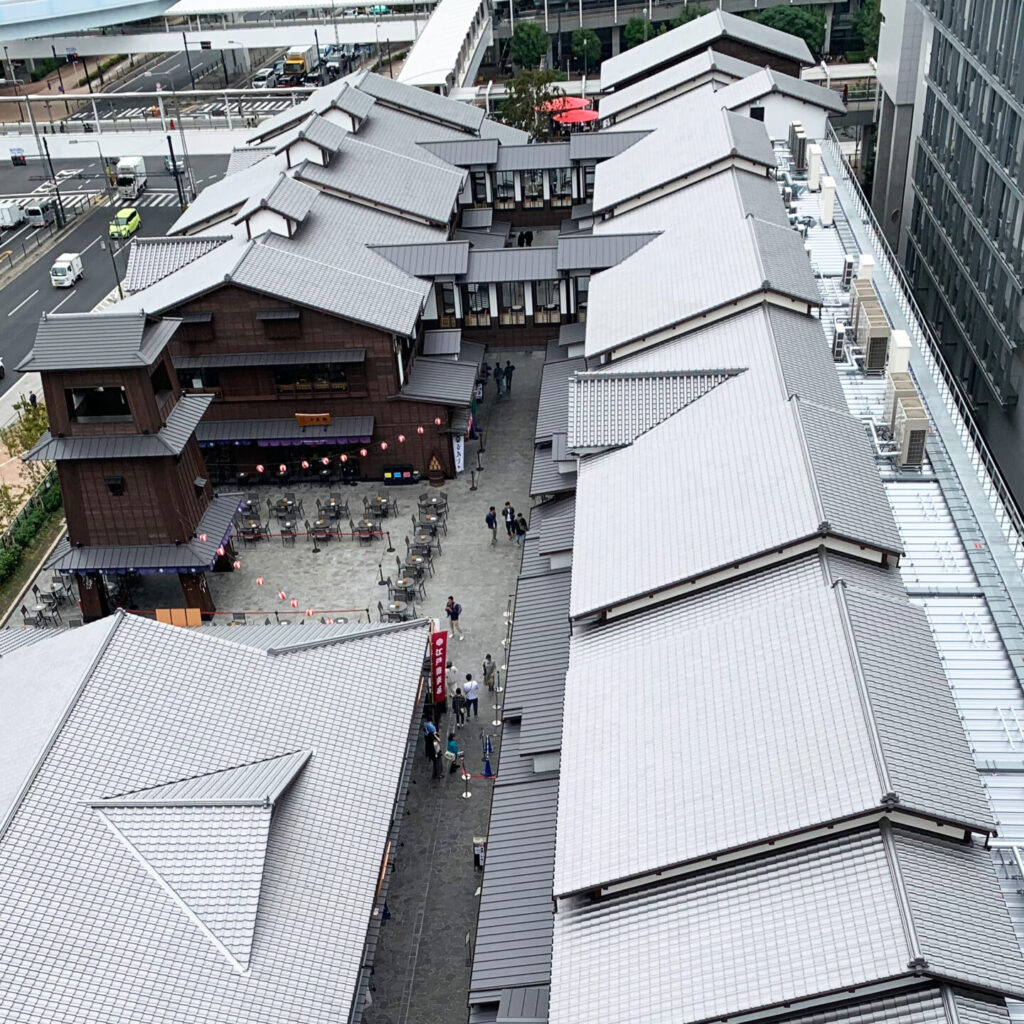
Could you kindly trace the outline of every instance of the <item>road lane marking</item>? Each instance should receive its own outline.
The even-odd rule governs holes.
[[[97,236],[97,238],[95,239],[82,249],[79,254],[80,255],[85,252],[94,245],[101,241],[103,236]]]
[[[39,289],[37,289],[7,314],[8,317],[12,316],[39,293]]]
[[[50,310],[50,314],[54,313],[67,301],[75,295],[73,289],[65,298]]]

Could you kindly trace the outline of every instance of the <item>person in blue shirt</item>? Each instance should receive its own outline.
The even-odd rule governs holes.
[[[434,760],[435,756],[435,741],[437,737],[437,729],[433,721],[427,719],[424,724],[423,729],[425,744],[425,752],[428,760]]]
[[[460,752],[456,741],[454,732],[448,733],[447,750],[448,759],[450,763],[449,770],[449,774],[453,774],[458,770],[459,764],[459,756]]]

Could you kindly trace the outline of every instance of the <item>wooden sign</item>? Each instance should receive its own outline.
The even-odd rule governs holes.
[[[298,426],[329,426],[331,423],[331,413],[295,413],[296,422]]]

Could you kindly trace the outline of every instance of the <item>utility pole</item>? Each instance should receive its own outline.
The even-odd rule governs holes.
[[[317,69],[319,76],[321,85],[324,85],[324,69],[322,61],[317,28],[314,28],[314,34],[317,65]]]
[[[114,256],[113,242],[100,241],[100,245],[102,249],[106,249],[109,253],[115,279],[119,295],[122,300],[124,299],[124,293],[122,288],[120,276],[118,270]]]
[[[63,228],[66,223],[66,218],[55,172],[52,163],[46,137],[44,135],[41,139],[50,173],[52,179],[54,184],[54,189],[58,210],[58,228]]]
[[[192,90],[195,90],[196,86],[188,49],[186,33],[183,30],[182,35],[184,47],[184,51],[188,68]]]
[[[184,211],[187,205],[178,169],[171,135],[169,133],[166,137],[171,160],[172,171],[176,186],[181,210]]]
[[[70,111],[64,88],[60,61],[59,61],[55,47],[52,43],[51,48],[58,75],[60,92],[64,97],[64,103],[67,116],[70,116]]]

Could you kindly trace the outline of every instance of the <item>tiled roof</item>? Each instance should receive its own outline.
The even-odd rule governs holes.
[[[648,131],[599,131],[601,132],[576,133],[569,137],[569,155],[571,161],[602,160],[617,156],[647,136]]]
[[[442,358],[419,357],[414,362],[401,393],[404,398],[468,407],[472,402],[478,368],[471,363]]]
[[[566,168],[570,168],[570,143],[553,142],[517,146],[503,145],[497,155],[495,170],[501,171],[512,170],[536,170]]]
[[[301,223],[308,215],[317,191],[290,177],[282,172],[271,188],[261,195],[252,195],[243,206],[235,219],[235,223],[245,220],[260,209],[268,209],[296,223]]]
[[[643,233],[622,235],[607,234],[570,236],[560,236],[557,243],[557,266],[560,271],[568,271],[586,269],[594,271],[606,269],[623,261],[656,237],[657,233]]]
[[[209,353],[201,355],[180,355],[173,358],[176,369],[186,370],[195,368],[214,367],[220,368],[250,366],[304,365],[328,363],[362,363],[365,359],[365,348],[347,348],[326,350],[286,350],[232,353]]]
[[[844,113],[845,106],[840,98],[834,91],[766,67],[733,83],[717,93],[721,103],[730,109],[745,105],[772,93],[777,93],[807,103],[822,107],[835,113]]]
[[[131,246],[123,287],[129,293],[140,291],[218,247],[228,240],[228,235],[210,235],[212,236],[137,238]]]
[[[556,246],[542,247],[538,246],[488,249],[470,249],[464,280],[469,283],[490,283],[508,281],[522,281],[551,280],[559,277],[557,265],[557,250]]]
[[[408,111],[434,121],[454,127],[468,133],[478,133],[485,118],[484,111],[476,107],[443,97],[412,85],[407,85],[377,74],[363,73],[358,82],[359,90],[372,96],[380,103]]]
[[[470,244],[465,241],[447,241],[445,242],[423,243],[411,245],[397,245],[373,247],[374,251],[412,276],[425,277],[456,276],[466,273]]]
[[[181,322],[175,319],[152,320],[140,311],[131,313],[112,311],[97,313],[59,313],[43,314],[37,329],[33,349],[17,367],[20,372],[35,371],[142,367],[151,367]]]
[[[0,1013],[7,1022],[69,1021],[83,1014],[108,1021],[138,1021],[141,998],[165,1022],[327,1021],[355,1002],[378,883],[414,716],[428,627],[423,623],[275,654],[199,629],[184,629],[121,614],[4,657],[4,715],[30,693],[41,727],[31,736],[6,737],[4,757],[31,766],[31,779],[0,841],[0,895],[7,925],[0,935],[5,972]],[[190,778],[228,800],[215,806],[88,806],[104,795],[162,791],[169,780]],[[255,779],[256,762],[313,751],[293,784],[281,795],[287,772]],[[369,679],[381,695],[376,705],[381,718],[364,729],[347,714],[364,693]],[[359,759],[368,742],[385,750],[368,774]],[[42,727],[47,688],[55,687],[48,726]],[[269,799],[259,807],[241,801],[261,792]]]
[[[352,416],[348,417],[332,417],[331,424],[312,426],[298,426],[293,418],[260,419],[256,420],[223,420],[202,422],[197,429],[197,438],[204,444],[225,441],[293,440],[297,442],[316,439],[320,440],[333,439],[370,442],[374,427],[374,418],[370,416]]]
[[[553,442],[545,442],[535,446],[533,466],[530,488],[530,497],[562,494],[574,491],[577,486],[577,473],[575,469],[562,473],[554,456]]]
[[[274,146],[248,146],[246,147],[235,147],[230,154],[225,176],[229,176],[239,171],[244,170],[274,153]]]
[[[424,332],[423,343],[423,356],[458,356],[462,345],[462,333],[460,329],[454,330],[433,330]]]
[[[572,378],[576,373],[585,370],[585,359],[575,358],[547,363],[543,366],[537,418],[535,428],[535,442],[549,441],[554,433],[567,433],[569,392]]]
[[[461,167],[486,166],[494,164],[498,156],[499,143],[497,139],[467,138],[447,141],[418,143],[420,146],[451,165]]]

